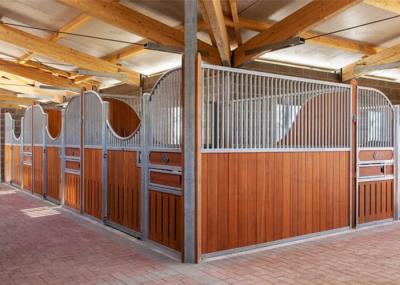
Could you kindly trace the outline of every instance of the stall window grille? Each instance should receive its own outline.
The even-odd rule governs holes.
[[[281,76],[252,71],[207,65],[203,65],[202,112],[202,148],[204,152],[221,151],[256,151],[281,150],[350,149],[351,108],[351,89],[349,85],[332,83]]]

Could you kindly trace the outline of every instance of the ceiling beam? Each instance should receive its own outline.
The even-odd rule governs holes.
[[[206,30],[210,38],[211,42],[213,46],[216,46],[216,41],[214,37],[213,33],[211,29],[210,23],[207,12],[204,5],[204,1],[198,1],[198,8],[202,17],[204,25],[204,30]],[[182,29],[181,28],[182,32],[184,29],[184,25],[181,25]],[[198,26],[199,28],[199,25]]]
[[[128,7],[114,1],[102,0],[98,0],[94,1],[90,0],[57,0],[60,2],[71,7],[72,7],[112,25],[129,32],[147,39],[164,45],[182,48],[184,47],[184,33],[180,30],[165,24]],[[211,63],[219,63],[218,51],[213,47],[202,41],[198,40],[198,49],[202,54],[204,59]]]
[[[52,42],[56,42],[66,36],[65,32],[66,33],[70,33],[76,30],[83,25],[89,21],[91,17],[85,14],[80,14],[80,15],[76,17],[62,27],[55,33],[51,35],[48,39],[48,40]],[[24,62],[32,58],[32,56],[36,53],[32,52],[27,52],[27,53],[20,57],[19,60],[20,62]]]
[[[133,56],[141,53],[144,51],[144,47],[145,41],[141,41],[136,45],[133,44],[118,50],[106,55],[107,56],[102,57],[103,60],[106,60],[113,63],[116,63],[121,60],[127,59]]]
[[[10,95],[6,90],[5,92],[1,91],[0,92],[0,101],[6,101],[10,102],[10,101],[15,103],[22,104],[26,104],[31,105],[35,103],[35,101],[31,99],[25,98],[21,98],[16,96],[16,94],[12,95]]]
[[[381,9],[389,11],[393,13],[400,14],[400,1],[398,0],[364,0],[364,3]]]
[[[9,109],[21,109],[25,108],[19,105],[19,104],[13,103],[12,102],[10,103],[6,102],[2,103],[0,101],[0,108]],[[26,104],[21,104],[22,105],[28,105]]]
[[[79,88],[84,87],[88,88],[90,84],[76,84],[74,81],[67,78],[53,75],[52,74],[33,67],[27,66],[17,63],[10,61],[5,60],[0,58],[0,70],[9,73],[19,76],[48,85],[64,87],[69,88]]]
[[[234,25],[235,35],[237,40],[238,46],[242,44],[241,34],[240,30],[239,21],[239,17],[237,5],[237,0],[229,0],[230,7],[232,16],[232,18]]]
[[[231,57],[230,44],[228,35],[227,30],[225,25],[223,12],[220,0],[201,0],[206,13],[210,26],[213,35],[218,49],[222,64],[226,66],[230,66],[231,61]]]
[[[124,69],[117,65],[73,49],[47,40],[14,28],[8,26],[4,24],[0,24],[0,40],[5,41],[24,48],[47,57],[49,57],[64,63],[68,63],[79,67],[85,69],[101,72],[115,73],[122,72],[127,74],[130,79],[128,83],[139,85],[140,79],[139,73]]]
[[[374,71],[387,69],[400,68],[400,44],[389,48],[384,49],[377,53],[363,58],[354,63],[344,67],[341,73],[342,77],[342,81],[347,81],[361,76]]]
[[[257,57],[268,50],[262,51],[263,47],[274,45],[294,37],[308,30],[349,7],[357,4],[361,0],[337,0],[333,1],[319,0],[314,0],[308,4],[273,25],[268,29],[260,33],[239,47],[234,52],[234,65],[239,66]]]

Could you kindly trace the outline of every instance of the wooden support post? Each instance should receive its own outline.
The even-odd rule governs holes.
[[[202,159],[201,155],[202,141],[202,79],[202,61],[201,56],[199,53],[196,59],[196,76],[195,107],[195,200],[195,217],[196,245],[196,263],[199,263],[201,260],[201,224],[201,209],[202,169]]]

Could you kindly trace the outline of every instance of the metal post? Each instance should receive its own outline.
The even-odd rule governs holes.
[[[45,134],[46,130],[46,126],[48,126],[48,117],[45,115],[43,115],[43,119],[42,132],[42,143],[43,147],[42,162],[42,169],[43,189],[43,197],[46,198],[47,198],[47,178],[46,180],[47,174],[47,163],[46,158],[47,154],[46,143],[46,138]]]
[[[59,151],[60,151],[61,165],[61,205],[64,205],[65,203],[65,199],[64,195],[65,189],[65,110],[62,110],[61,113],[62,118],[61,135],[61,145]]]
[[[394,139],[394,192],[394,220],[398,220],[400,216],[399,209],[399,194],[398,192],[400,188],[399,187],[399,169],[398,164],[399,158],[400,136],[400,129],[399,131],[400,123],[400,106],[395,106],[394,111]]]
[[[184,19],[185,34],[184,67],[184,95],[183,117],[184,135],[184,191],[184,247],[183,262],[192,263],[196,262],[196,251],[195,232],[196,228],[195,209],[195,128],[196,124],[195,115],[196,70],[197,42],[197,23],[198,5],[197,0],[185,0],[185,21]]]
[[[23,153],[24,141],[24,119],[22,116],[21,120],[21,124],[20,141],[20,178],[20,189],[23,190],[24,188],[23,174],[24,164],[24,157]]]
[[[149,202],[148,181],[149,155],[148,151],[148,147],[150,143],[150,127],[151,129],[149,118],[150,120],[149,107],[150,94],[145,93],[142,97],[142,110],[141,133],[141,157],[140,155],[141,163],[141,225],[142,239],[147,241],[148,237],[149,217]]]
[[[106,123],[108,116],[109,107],[108,102],[103,102],[102,107],[102,161],[102,216],[103,222],[105,222],[107,218],[108,214],[107,203],[107,150]]]
[[[84,202],[85,204],[84,195],[84,190],[85,192],[84,185],[84,154],[85,148],[84,150],[85,142],[85,133],[84,122],[85,118],[84,109],[85,89],[82,89],[80,95],[80,148],[80,213],[83,214],[84,212]]]

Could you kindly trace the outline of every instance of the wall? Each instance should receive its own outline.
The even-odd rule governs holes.
[[[5,127],[4,114],[8,112],[11,113],[13,118],[16,119],[16,135],[19,135],[21,130],[20,125],[20,120],[21,118],[24,114],[24,109],[1,108],[0,111],[0,147],[1,145],[0,154],[0,163],[1,177],[1,181],[4,181],[4,151],[5,135],[4,137]]]

